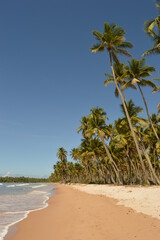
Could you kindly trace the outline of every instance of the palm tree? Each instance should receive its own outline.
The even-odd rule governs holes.
[[[142,167],[145,178],[146,178],[145,168],[141,154],[136,137],[133,129],[129,115],[127,109],[123,96],[120,89],[118,85],[113,66],[113,61],[119,63],[119,58],[118,60],[117,54],[122,54],[127,56],[131,56],[129,52],[124,49],[128,48],[132,48],[132,44],[130,42],[126,42],[124,37],[125,33],[125,32],[122,27],[117,27],[115,23],[110,25],[106,22],[104,25],[104,32],[102,35],[101,33],[97,31],[93,31],[93,35],[95,36],[98,41],[98,44],[94,45],[91,49],[91,51],[95,53],[104,51],[106,49],[109,55],[111,69],[115,85],[120,96],[125,110],[130,129],[131,129],[132,134],[136,147],[138,154]]]
[[[116,78],[119,88],[121,88],[122,94],[125,102],[127,105],[127,101],[125,96],[124,91],[121,87],[126,83],[125,76],[125,72],[126,64],[124,63],[116,64],[118,63],[114,62],[114,70]],[[112,74],[109,74],[105,73],[105,76],[109,77],[104,81],[105,88],[106,87],[111,83],[114,83],[114,79]],[[117,92],[117,88],[115,88],[115,96],[118,97],[119,95],[118,90]],[[130,86],[134,89],[136,89],[136,87],[134,85]]]
[[[103,109],[98,107],[96,108],[92,108],[91,111],[90,115],[86,116],[87,117],[82,117],[81,121],[81,125],[77,130],[78,132],[82,131],[82,134],[85,138],[92,139],[93,136],[95,136],[101,139],[103,145],[106,152],[108,159],[109,157],[110,163],[111,163],[116,175],[119,182],[120,183],[118,168],[110,153],[106,143],[104,139],[108,140],[111,135],[110,129],[109,128],[106,124],[105,121],[107,117],[107,116]]]
[[[120,184],[121,182],[121,181],[119,177],[119,171],[118,167],[116,163],[112,157],[110,153],[109,149],[105,141],[106,138],[107,142],[112,135],[112,132],[110,126],[107,126],[105,122],[106,118],[107,120],[107,116],[106,114],[102,108],[93,108],[91,109],[90,118],[90,127],[87,132],[89,136],[91,136],[95,135],[96,137],[100,138],[105,149],[107,155],[109,159],[111,164],[114,169],[117,178]]]
[[[74,148],[72,149],[71,150],[70,155],[72,159],[76,161],[80,159],[80,148]]]
[[[138,88],[140,92],[145,106],[148,118],[154,133],[158,141],[159,141],[159,138],[155,129],[149,113],[148,107],[141,87],[143,87],[148,86],[153,88],[157,88],[153,81],[145,79],[147,77],[151,76],[151,73],[155,71],[155,68],[147,65],[145,65],[145,59],[143,58],[139,60],[137,60],[133,58],[131,61],[128,61],[128,66],[125,67],[126,71],[124,76],[130,80],[124,84],[122,88],[123,91],[126,88],[135,86],[137,83]]]
[[[81,163],[85,168],[86,169],[87,177],[89,174],[89,182],[93,183],[94,168],[93,153],[90,148],[90,140],[88,139],[82,139],[81,144],[79,150],[80,155]]]
[[[140,129],[142,130],[144,128],[148,125],[146,120],[137,116],[138,114],[139,113],[143,111],[143,109],[142,108],[138,106],[138,107],[134,105],[134,104],[131,99],[127,104],[127,108],[132,122],[133,126],[135,126],[135,129],[137,137],[139,140],[142,151],[143,152],[148,164],[149,170],[153,176],[152,178],[152,182],[154,182],[154,184],[160,184],[160,182],[152,166],[150,158],[146,150],[144,145],[143,140],[140,135]],[[123,105],[121,105],[121,108],[125,116],[125,112],[123,106]],[[121,121],[122,121],[126,120],[125,119],[124,117],[124,120],[122,118]]]
[[[156,54],[160,54],[160,16],[155,17],[157,18],[151,20],[147,20],[144,25],[144,29],[146,33],[154,42],[152,49],[146,51],[143,55]],[[158,0],[154,1],[156,2],[156,6],[159,12],[160,12],[160,1]]]
[[[125,65],[124,63],[118,63],[118,65],[115,61],[113,65],[116,78],[118,86],[120,87],[124,82],[124,76],[123,78],[124,73]],[[105,75],[107,78],[104,82],[104,86],[106,87],[109,85],[107,84],[114,83],[114,79],[112,74],[105,73]],[[118,97],[119,95],[119,94],[117,90],[117,88],[115,88],[115,97]],[[124,97],[124,92],[122,92],[123,96],[123,97],[126,103],[125,95]]]
[[[67,173],[67,151],[62,147],[60,148],[58,148],[57,156],[60,160],[59,164],[61,169],[61,174],[63,178],[64,181],[66,181]]]
[[[82,135],[85,139],[87,137],[86,134],[86,132],[89,127],[89,123],[90,119],[89,116],[83,116],[80,121],[81,123],[81,124],[77,129],[78,134],[80,132],[82,132]]]
[[[67,151],[62,147],[57,149],[59,150],[58,151],[57,156],[62,162],[66,162],[67,160]]]
[[[137,181],[138,177],[138,172],[134,163],[136,158],[135,154],[135,150],[133,141],[133,137],[131,136],[131,132],[129,128],[128,127],[128,121],[126,125],[126,123],[120,119],[119,119],[115,121],[115,133],[114,137],[111,142],[110,146],[111,148],[112,154],[116,155],[119,160],[122,158],[124,162],[120,162],[121,166],[125,166],[123,165],[126,164],[128,165],[128,183],[134,183]],[[124,179],[124,173],[122,176],[123,176]],[[132,178],[136,178],[135,180]]]
[[[130,99],[127,104],[127,108],[129,115],[131,119],[132,124],[134,128],[138,125],[136,124],[143,125],[146,127],[148,124],[147,125],[147,120],[141,117],[142,118],[138,117],[138,114],[143,112],[143,109],[141,107],[137,106],[135,106],[135,105],[131,99]],[[120,108],[121,106],[121,110],[124,116],[125,117],[121,118],[121,121],[127,120],[126,115],[126,113],[123,105],[121,103]],[[135,130],[136,132],[136,129]]]

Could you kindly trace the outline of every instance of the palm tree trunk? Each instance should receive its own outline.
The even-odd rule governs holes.
[[[132,162],[132,160],[131,160],[129,155],[126,149],[124,148],[126,155],[127,159],[128,159],[129,173],[129,182],[131,185],[132,179],[132,167],[134,172],[135,170],[135,175],[136,173],[136,172],[134,164]]]
[[[119,175],[118,168],[111,155],[108,149],[104,140],[104,138],[101,138],[102,143],[105,149],[107,155],[109,159],[112,164],[112,166],[113,168],[119,183],[121,183],[121,181],[119,177]]]
[[[145,104],[146,110],[148,117],[150,123],[154,133],[158,141],[160,141],[160,140],[155,129],[153,125],[153,123],[150,116],[147,104],[142,90],[139,84],[137,82],[137,84],[142,96],[144,104]]]
[[[114,80],[114,82],[121,98],[122,102],[126,115],[129,125],[129,126],[131,130],[132,135],[136,146],[137,151],[141,164],[144,177],[145,181],[147,181],[146,174],[145,166],[144,165],[140,150],[138,144],[138,142],[135,135],[132,125],[128,112],[127,108],[122,95],[121,91],[118,86],[115,75],[112,62],[112,56],[111,52],[109,52],[110,62],[112,72]]]
[[[160,185],[160,181],[156,174],[156,173],[153,167],[149,156],[146,150],[142,139],[141,138],[140,134],[139,132],[139,136],[141,140],[141,147],[143,152],[148,164],[150,172],[151,172],[154,179],[153,178],[153,182],[157,185]]]
[[[144,147],[143,145],[142,148],[144,154],[149,166],[149,170],[150,169],[154,179],[154,183],[157,185],[160,185],[160,181],[156,175],[156,174],[151,163],[151,161],[148,154],[147,153],[145,148]]]
[[[124,91],[122,91],[122,93],[124,100],[125,104],[127,105],[126,97],[125,96]]]

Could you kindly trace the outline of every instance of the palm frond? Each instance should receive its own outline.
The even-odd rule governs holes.
[[[158,35],[158,39],[154,39],[155,41],[152,48],[156,48],[155,47],[159,48],[160,46],[160,42],[159,37]]]
[[[114,82],[113,75],[112,78],[109,78],[104,81],[104,86],[107,87],[107,85]]]
[[[148,86],[153,88],[157,88],[156,84],[150,80],[142,79],[139,83],[139,85],[144,86]]]
[[[122,42],[120,46],[122,48],[132,48],[133,46],[134,45],[130,42]]]
[[[117,27],[112,27],[112,31],[113,29],[112,34],[115,38],[115,36],[120,38],[121,40],[123,38],[125,41],[124,36],[125,32],[126,33],[124,29],[122,27],[118,27],[115,25],[113,25]]]
[[[97,44],[96,45],[92,45],[94,46],[90,48],[91,52],[95,53],[98,52],[103,52],[105,48],[104,44],[99,44],[101,45]]]
[[[119,48],[117,48],[117,53],[121,54],[131,57],[133,56],[126,50]]]
[[[160,112],[160,102],[157,106],[158,111],[158,115]]]
[[[104,73],[105,76],[109,78],[112,78],[114,76],[112,74],[108,73]]]
[[[152,80],[160,81],[160,78],[155,78]]]
[[[94,36],[95,36],[98,41],[103,42],[103,35],[99,32],[95,30],[92,32]]]
[[[146,33],[149,33],[147,32],[152,31],[155,24],[155,19],[151,19],[153,20],[149,20],[145,21],[144,25],[144,29]]]
[[[155,0],[156,6],[160,14],[160,0]]]
[[[116,61],[116,64],[120,64],[120,62],[117,56],[113,50],[112,52],[112,56],[115,63]]]
[[[140,125],[149,126],[148,121],[146,119],[135,117],[133,115],[132,120],[133,121],[134,121],[138,123]]]
[[[111,28],[109,24],[106,22],[104,24],[104,32],[111,32]]]
[[[154,88],[152,92],[153,93],[159,92],[160,90],[160,86],[155,88]]]
[[[148,50],[141,55],[144,56],[152,54],[160,54],[160,47],[155,47],[157,48],[153,48],[149,50]]]
[[[131,88],[136,89],[137,90],[136,86],[132,84],[132,81],[128,81],[130,82],[126,82],[121,88],[122,92],[124,89]]]
[[[119,97],[119,93],[116,87],[115,89],[115,97],[119,98],[117,97]]]

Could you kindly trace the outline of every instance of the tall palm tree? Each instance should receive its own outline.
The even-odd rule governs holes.
[[[127,102],[124,92],[125,91],[121,88],[126,82],[125,76],[126,64],[124,63],[116,64],[118,63],[114,62],[114,70],[116,78],[118,85],[122,92],[123,97],[126,104],[127,104]],[[105,73],[105,76],[107,76],[107,78],[104,82],[105,87],[107,87],[109,83],[114,83],[114,79],[112,74],[109,74]],[[115,96],[118,97],[119,95],[118,90],[117,92],[117,88],[115,88]],[[134,89],[135,89],[137,88],[133,85],[130,86]]]
[[[154,19],[145,21],[144,28],[144,29],[146,33],[154,42],[152,49],[146,51],[143,55],[156,54],[160,54],[160,16],[158,16]],[[156,0],[155,3],[156,1],[156,6],[160,14],[160,0]]]
[[[126,71],[124,76],[130,80],[124,84],[122,88],[122,90],[126,88],[131,87],[137,85],[138,88],[141,94],[146,110],[148,118],[154,133],[158,141],[159,141],[159,138],[155,129],[152,121],[150,116],[146,100],[142,90],[142,87],[148,86],[154,88],[156,88],[156,86],[152,80],[148,80],[145,78],[151,76],[151,73],[155,71],[155,68],[147,65],[145,65],[145,59],[143,58],[139,60],[137,60],[133,58],[131,61],[128,61],[128,66],[125,67]]]
[[[61,171],[61,174],[64,181],[66,181],[67,173],[67,151],[62,147],[60,148],[58,148],[57,157],[58,157],[60,161],[59,163]]]
[[[160,182],[152,166],[150,158],[146,150],[144,145],[143,140],[140,135],[139,129],[143,129],[144,128],[148,125],[146,119],[141,118],[137,116],[138,114],[139,113],[143,111],[143,109],[142,108],[138,106],[138,107],[134,105],[134,103],[130,100],[127,105],[127,107],[129,114],[130,115],[133,126],[135,126],[136,130],[136,133],[137,137],[139,140],[142,152],[143,152],[148,164],[149,169],[151,173],[152,176],[153,174],[152,182],[153,180],[154,184],[160,184]],[[125,112],[123,106],[123,105],[121,105],[121,108],[125,116]],[[123,121],[123,118],[122,120],[120,121]],[[124,119],[125,120],[125,117]]]
[[[138,154],[142,167],[145,178],[146,178],[145,168],[139,147],[131,122],[127,109],[122,93],[118,85],[114,70],[113,63],[113,61],[119,63],[119,58],[118,60],[117,54],[122,54],[127,56],[131,56],[131,54],[125,49],[128,48],[132,48],[132,44],[130,42],[126,42],[124,37],[125,33],[125,32],[122,27],[117,27],[115,23],[110,25],[106,22],[104,25],[104,32],[102,35],[101,33],[97,31],[93,31],[93,34],[99,42],[90,49],[93,53],[100,52],[107,50],[107,51],[109,55],[111,70],[112,72],[115,85],[120,96],[126,113],[127,118],[132,134],[136,147]]]

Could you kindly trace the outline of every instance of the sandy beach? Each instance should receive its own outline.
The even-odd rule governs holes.
[[[102,195],[97,195],[97,192],[95,195],[86,193],[77,189],[73,188],[73,186],[56,184],[56,194],[50,198],[48,207],[42,210],[30,213],[28,217],[16,225],[10,232],[8,236],[6,236],[5,240],[51,240],[104,240],[131,240],[135,239],[140,240],[148,240],[152,239],[156,240],[160,240],[160,220],[141,213],[137,213],[132,209],[117,204],[117,200]],[[84,189],[84,185],[80,187]],[[11,232],[13,233],[11,237]]]
[[[126,207],[132,208],[135,212],[143,213],[147,215],[151,216],[160,220],[160,186],[114,186],[110,185],[82,184],[72,184],[72,187],[79,190],[90,194],[97,195],[101,195],[112,198],[116,199],[118,205],[123,205]]]

